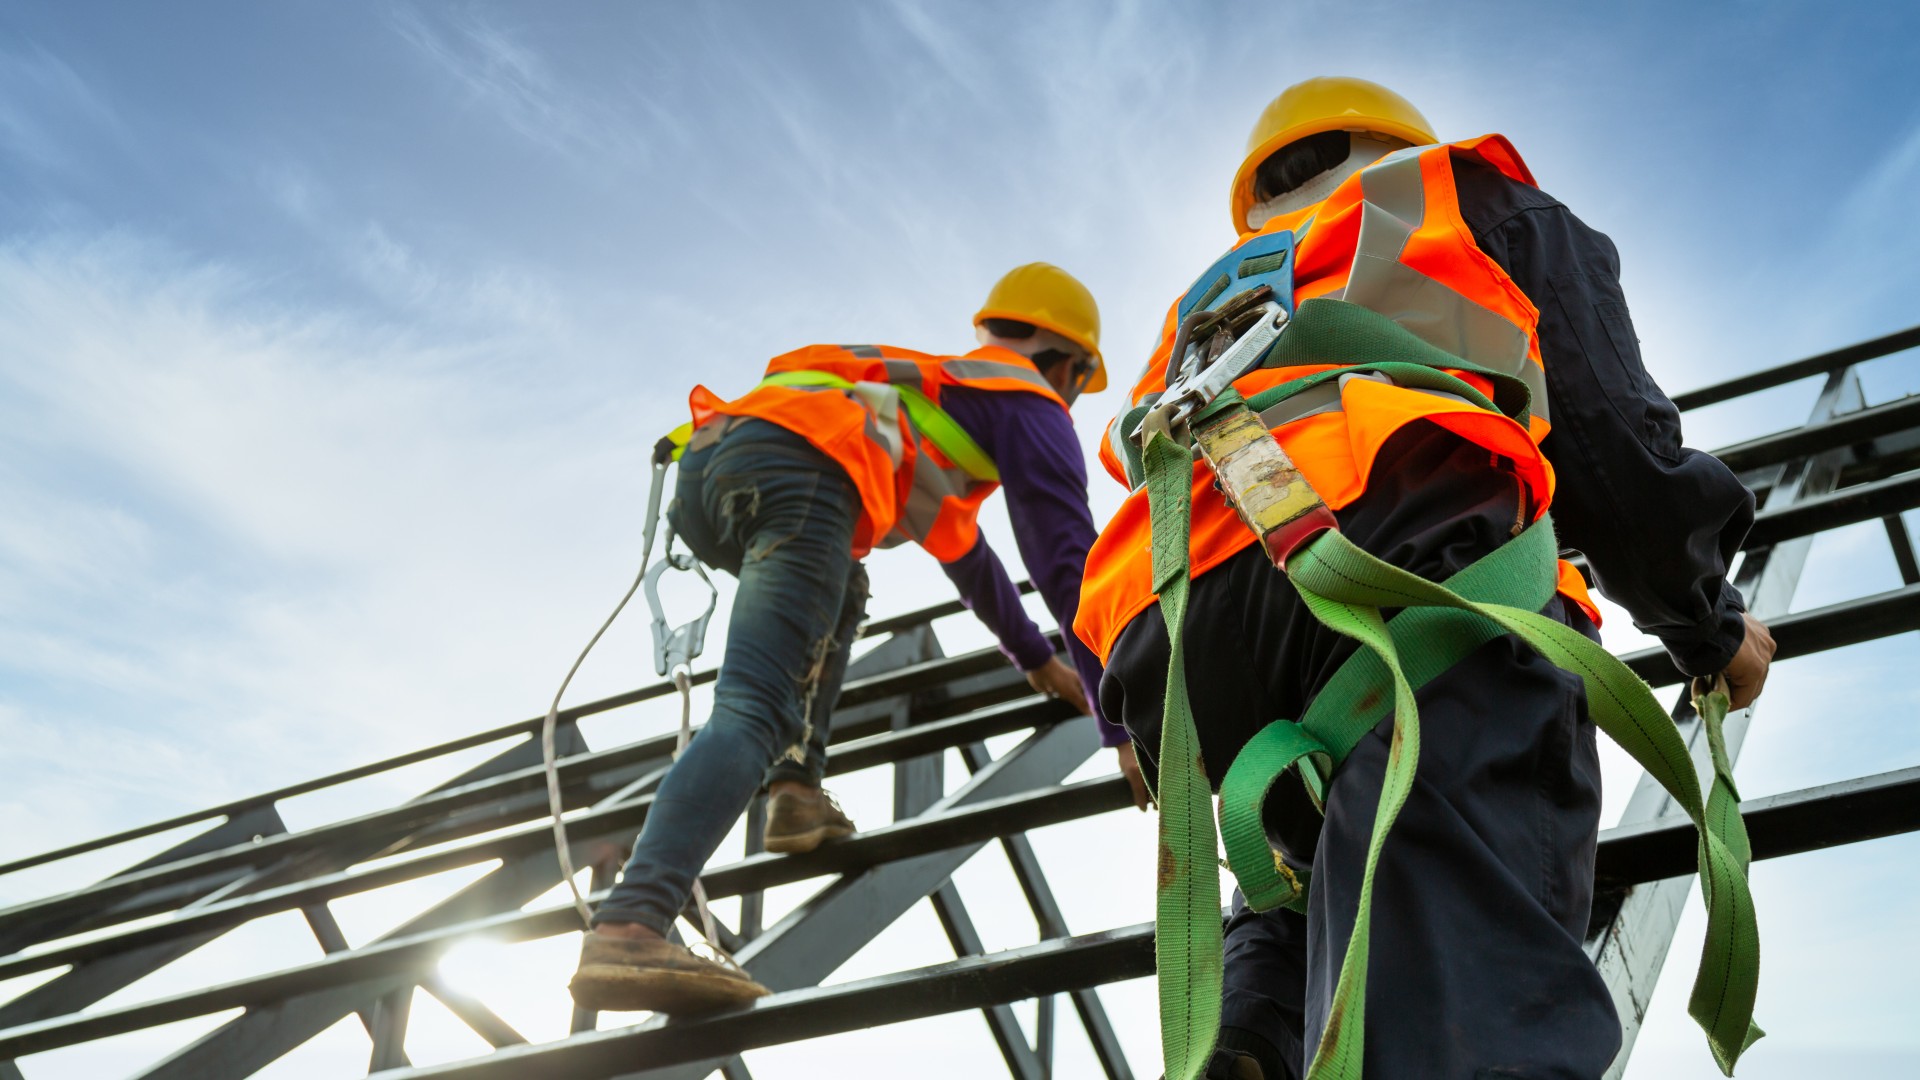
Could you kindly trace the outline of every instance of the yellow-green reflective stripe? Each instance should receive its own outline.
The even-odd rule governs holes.
[[[670,441],[674,448],[671,454],[671,460],[676,462],[680,460],[686,450],[694,430],[694,425],[691,420],[671,430],[666,437]]]
[[[977,481],[997,483],[1000,479],[996,464],[963,427],[922,392],[912,387],[895,384],[915,430],[965,473]],[[801,388],[814,387],[849,389],[855,385],[852,381],[832,373],[808,370],[775,372],[763,378],[762,384]]]

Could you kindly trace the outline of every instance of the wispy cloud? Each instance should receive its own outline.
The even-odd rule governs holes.
[[[0,650],[8,676],[0,707],[77,747],[127,733],[201,760],[199,783],[166,791],[174,806],[199,803],[471,726],[534,710],[560,652],[628,567],[621,530],[633,526],[639,498],[561,530],[551,525],[632,486],[642,441],[665,426],[670,403],[636,409],[578,382],[526,380],[527,342],[449,335],[427,340],[368,311],[293,311],[258,293],[244,274],[121,235],[15,243],[0,249],[0,496],[10,510],[0,533]],[[36,773],[13,784],[119,785],[113,775]],[[163,812],[152,784],[126,789],[148,816]],[[80,789],[64,786],[40,805],[71,805]],[[173,774],[165,755],[149,754],[162,787]],[[35,744],[9,738],[14,763]],[[525,665],[497,662],[530,646]]]
[[[642,160],[648,148],[637,132],[599,98],[574,88],[521,38],[472,7],[463,9],[400,7],[391,18],[394,30],[440,70],[464,88],[472,102],[489,110],[520,136],[578,163],[604,168],[616,162]]]
[[[1920,181],[1920,134],[1901,116],[1834,156],[1827,127],[1805,127],[1792,152],[1832,158],[1832,184],[1809,197],[1777,183],[1778,147],[1700,143],[1752,111],[1751,84],[1809,101],[1795,27],[1816,14],[1859,48],[1842,15],[1783,3],[1703,80],[1694,54],[1728,28],[1644,5],[1597,15],[1463,4],[1301,3],[1230,9],[1155,4],[659,5],[551,20],[478,0],[341,20],[295,5],[258,5],[249,19],[124,11],[170,31],[102,36],[60,5],[42,5],[58,31],[0,45],[0,156],[28,179],[0,200],[0,724],[0,833],[44,847],[538,712],[573,651],[632,573],[650,441],[680,419],[693,380],[727,393],[751,384],[766,356],[809,340],[883,340],[932,350],[966,343],[970,306],[1009,264],[1048,258],[1087,278],[1104,308],[1108,357],[1127,369],[1143,360],[1169,300],[1229,239],[1222,194],[1249,122],[1267,96],[1295,77],[1352,70],[1405,85],[1453,135],[1507,127],[1559,195],[1620,241],[1641,334],[1681,385],[1706,381],[1894,320],[1915,293],[1908,192]],[[1831,1043],[1856,1036],[1839,1015],[1889,1016],[1909,950],[1879,947],[1871,972],[1838,988],[1833,956],[1863,944],[1791,923],[1820,917],[1830,881],[1859,891],[1843,922],[1870,927],[1893,877],[1865,847],[1826,855],[1855,867],[1799,881],[1786,861],[1764,881],[1773,1037],[1755,1051],[1759,1069],[1800,1012],[1826,1009],[1806,1030]],[[1861,649],[1783,671],[1742,765],[1755,795],[1862,770],[1911,750],[1879,721],[1913,705],[1874,676],[1896,660]],[[1143,918],[1145,894],[1077,853],[1121,850],[1121,868],[1150,861],[1151,820],[1126,815],[1039,834],[1076,931]],[[577,693],[624,690],[647,673],[644,623],[627,622],[603,644]],[[895,612],[948,593],[915,551],[876,556],[877,609]],[[1888,559],[1843,546],[1820,556],[1837,576],[1808,580],[1813,599],[1888,586]],[[1632,1075],[1693,1075],[1706,1060],[1677,1003],[1660,1003],[1683,1043],[1650,1038]],[[781,1050],[770,1063],[885,1069],[885,1046],[845,1040]],[[1139,983],[1105,993],[1143,1068],[1152,1052],[1151,992]],[[564,978],[565,956],[547,968],[500,967],[548,1021]],[[896,932],[927,956],[945,947],[927,919]],[[364,1037],[351,1022],[336,1032],[341,1061],[365,1062]],[[1118,393],[1075,409],[1089,443]],[[952,650],[984,642],[986,632],[959,619],[941,635]],[[129,130],[141,153],[101,156],[91,144]],[[878,772],[844,781],[869,788],[880,821],[891,796]],[[608,718],[608,739],[671,717]],[[1095,477],[1096,514],[1116,506],[1121,489]],[[990,503],[987,535],[1012,550],[1002,512]],[[1820,84],[1837,92],[1867,80],[1852,68]],[[1510,64],[1462,66],[1494,43]],[[1765,244],[1778,258],[1757,267],[1740,254]],[[1622,614],[1608,640],[1633,639]]]
[[[116,130],[119,121],[104,99],[64,60],[33,42],[18,42],[0,50],[0,149],[22,157],[39,166],[69,171],[75,164],[69,149],[84,130]]]

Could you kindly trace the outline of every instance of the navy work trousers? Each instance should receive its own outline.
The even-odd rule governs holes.
[[[1368,1078],[1587,1080],[1601,1076],[1617,1049],[1621,1034],[1608,991],[1584,953],[1601,800],[1596,741],[1580,682],[1508,636],[1490,642],[1418,692],[1423,742],[1414,789],[1385,845],[1374,885],[1364,1067]],[[1268,803],[1267,833],[1288,860],[1313,871],[1307,914],[1249,912],[1238,896],[1227,934],[1222,1046],[1260,1058],[1269,1079],[1301,1076],[1323,1030],[1356,913],[1359,886],[1391,736],[1390,717],[1356,747],[1332,780],[1323,821],[1295,776],[1280,781]],[[1298,719],[1315,692],[1357,647],[1316,622],[1285,578],[1254,545],[1194,580],[1186,626],[1187,681],[1204,759],[1217,779],[1252,735],[1274,718]],[[1518,481],[1484,450],[1421,422],[1394,436],[1378,455],[1366,495],[1338,514],[1345,536],[1388,561],[1439,581],[1494,549],[1532,516]],[[1100,691],[1107,717],[1124,720],[1146,766],[1159,745],[1168,647],[1158,606],[1134,619],[1116,641]],[[1592,635],[1591,623],[1556,597],[1545,610]]]
[[[638,922],[665,933],[690,900],[693,881],[763,783],[786,779],[818,784],[826,763],[829,721],[868,596],[867,572],[851,551],[860,503],[846,471],[799,436],[765,421],[747,420],[732,425],[716,443],[689,450],[683,457],[669,517],[677,533],[702,561],[739,578],[710,718],[664,777],[620,881],[596,913],[594,922]]]

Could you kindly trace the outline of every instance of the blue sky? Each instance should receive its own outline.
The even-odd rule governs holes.
[[[768,355],[811,341],[883,340],[936,352],[971,342],[967,316],[999,272],[1044,258],[1067,267],[1100,299],[1108,357],[1124,371],[1142,360],[1167,302],[1230,239],[1224,194],[1248,127],[1264,101],[1299,77],[1348,72],[1384,80],[1420,104],[1445,137],[1509,134],[1546,187],[1617,241],[1648,364],[1671,391],[1920,322],[1920,10],[1906,4],[14,4],[0,10],[0,824],[13,850],[36,850],[537,713],[575,649],[632,571],[645,487],[644,449],[682,414],[693,381],[727,392],[748,386]],[[1909,838],[1764,866],[1755,871],[1769,946],[1761,1021],[1771,1031],[1742,1076],[1794,1076],[1823,1060],[1855,1076],[1911,1075],[1920,1058],[1908,976],[1920,939]],[[1919,687],[1886,676],[1911,659],[1914,636],[1782,667],[1740,770],[1749,797],[1920,761]],[[1146,819],[1126,814],[1041,835],[1076,930],[1146,918]],[[1697,925],[1683,927],[1632,1077],[1711,1075],[1705,1050],[1682,1013]],[[1827,538],[1816,551],[1797,606],[1814,606],[1898,584],[1876,529]],[[876,1063],[913,1039],[946,1038],[990,1061],[992,1049],[975,1017],[766,1053],[763,1075],[802,1075],[834,1054]],[[1715,446],[1799,421],[1812,400],[1808,385],[1689,417],[1690,443]],[[639,621],[616,630],[576,686],[581,698],[625,688],[648,676]],[[920,555],[894,551],[874,558],[877,614],[942,598]],[[908,923],[836,978],[942,958],[930,918]],[[188,962],[246,971],[255,955],[304,957],[297,935],[229,941]],[[971,866],[977,916],[993,945],[1018,944],[1031,927],[980,913],[989,896],[1013,896],[992,865]],[[365,1060],[352,1031],[336,1030],[282,1076],[331,1075],[323,1061]],[[191,1032],[129,1045],[66,1074],[115,1074]],[[1868,369],[1874,400],[1920,389],[1912,360]],[[1144,984],[1107,996],[1127,1031],[1152,1031]],[[564,943],[527,961],[525,985],[564,977]],[[469,1052],[451,1033],[440,1042],[427,1009],[415,1057]],[[423,774],[369,784],[362,800],[399,797],[438,780]],[[1118,393],[1087,399],[1076,411],[1090,444]],[[660,728],[669,716],[588,731],[601,745]],[[849,802],[882,819],[885,791],[850,781]],[[964,618],[942,626],[950,650],[984,643]],[[64,878],[0,882],[8,899]],[[1083,1048],[1063,1046],[1063,1076],[1088,1067]],[[1096,513],[1117,506],[1119,490],[1096,479]],[[314,820],[363,805],[288,808]],[[1011,552],[1002,513],[990,511],[989,533]]]

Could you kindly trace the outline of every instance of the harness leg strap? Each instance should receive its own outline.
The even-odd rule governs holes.
[[[1323,624],[1364,644],[1321,690],[1300,723],[1275,722],[1234,762],[1222,784],[1221,825],[1231,867],[1255,907],[1299,903],[1299,888],[1275,862],[1260,822],[1261,803],[1279,773],[1302,762],[1316,763],[1310,778],[1328,775],[1380,717],[1381,689],[1393,688],[1395,732],[1363,877],[1361,902],[1326,1031],[1308,1073],[1310,1080],[1359,1080],[1364,1053],[1366,960],[1373,869],[1417,768],[1420,729],[1412,692],[1492,637],[1514,633],[1549,661],[1583,677],[1591,718],[1666,787],[1699,828],[1699,861],[1709,929],[1689,1007],[1724,1072],[1762,1032],[1751,1020],[1758,979],[1758,927],[1746,878],[1749,855],[1735,787],[1719,756],[1705,793],[1684,743],[1646,684],[1588,637],[1536,611],[1552,596],[1552,526],[1545,516],[1516,539],[1440,586],[1378,560],[1335,532],[1322,533],[1290,558],[1287,572],[1309,608]],[[1180,634],[1187,599],[1185,531],[1190,463],[1172,441],[1159,436],[1149,445],[1150,475],[1164,473],[1154,508],[1156,571],[1178,562],[1183,575],[1155,574],[1166,614],[1172,646],[1161,762],[1162,822],[1159,961],[1162,975],[1163,1033],[1171,1078],[1178,1063],[1204,1063],[1218,1014],[1199,1006],[1209,974],[1218,979],[1217,888],[1204,908],[1202,872],[1214,850],[1213,830],[1192,820],[1195,803],[1204,807],[1206,782],[1185,690]],[[1726,709],[1725,696],[1704,695],[1698,703],[1712,745]],[[1389,625],[1380,608],[1405,608]]]

